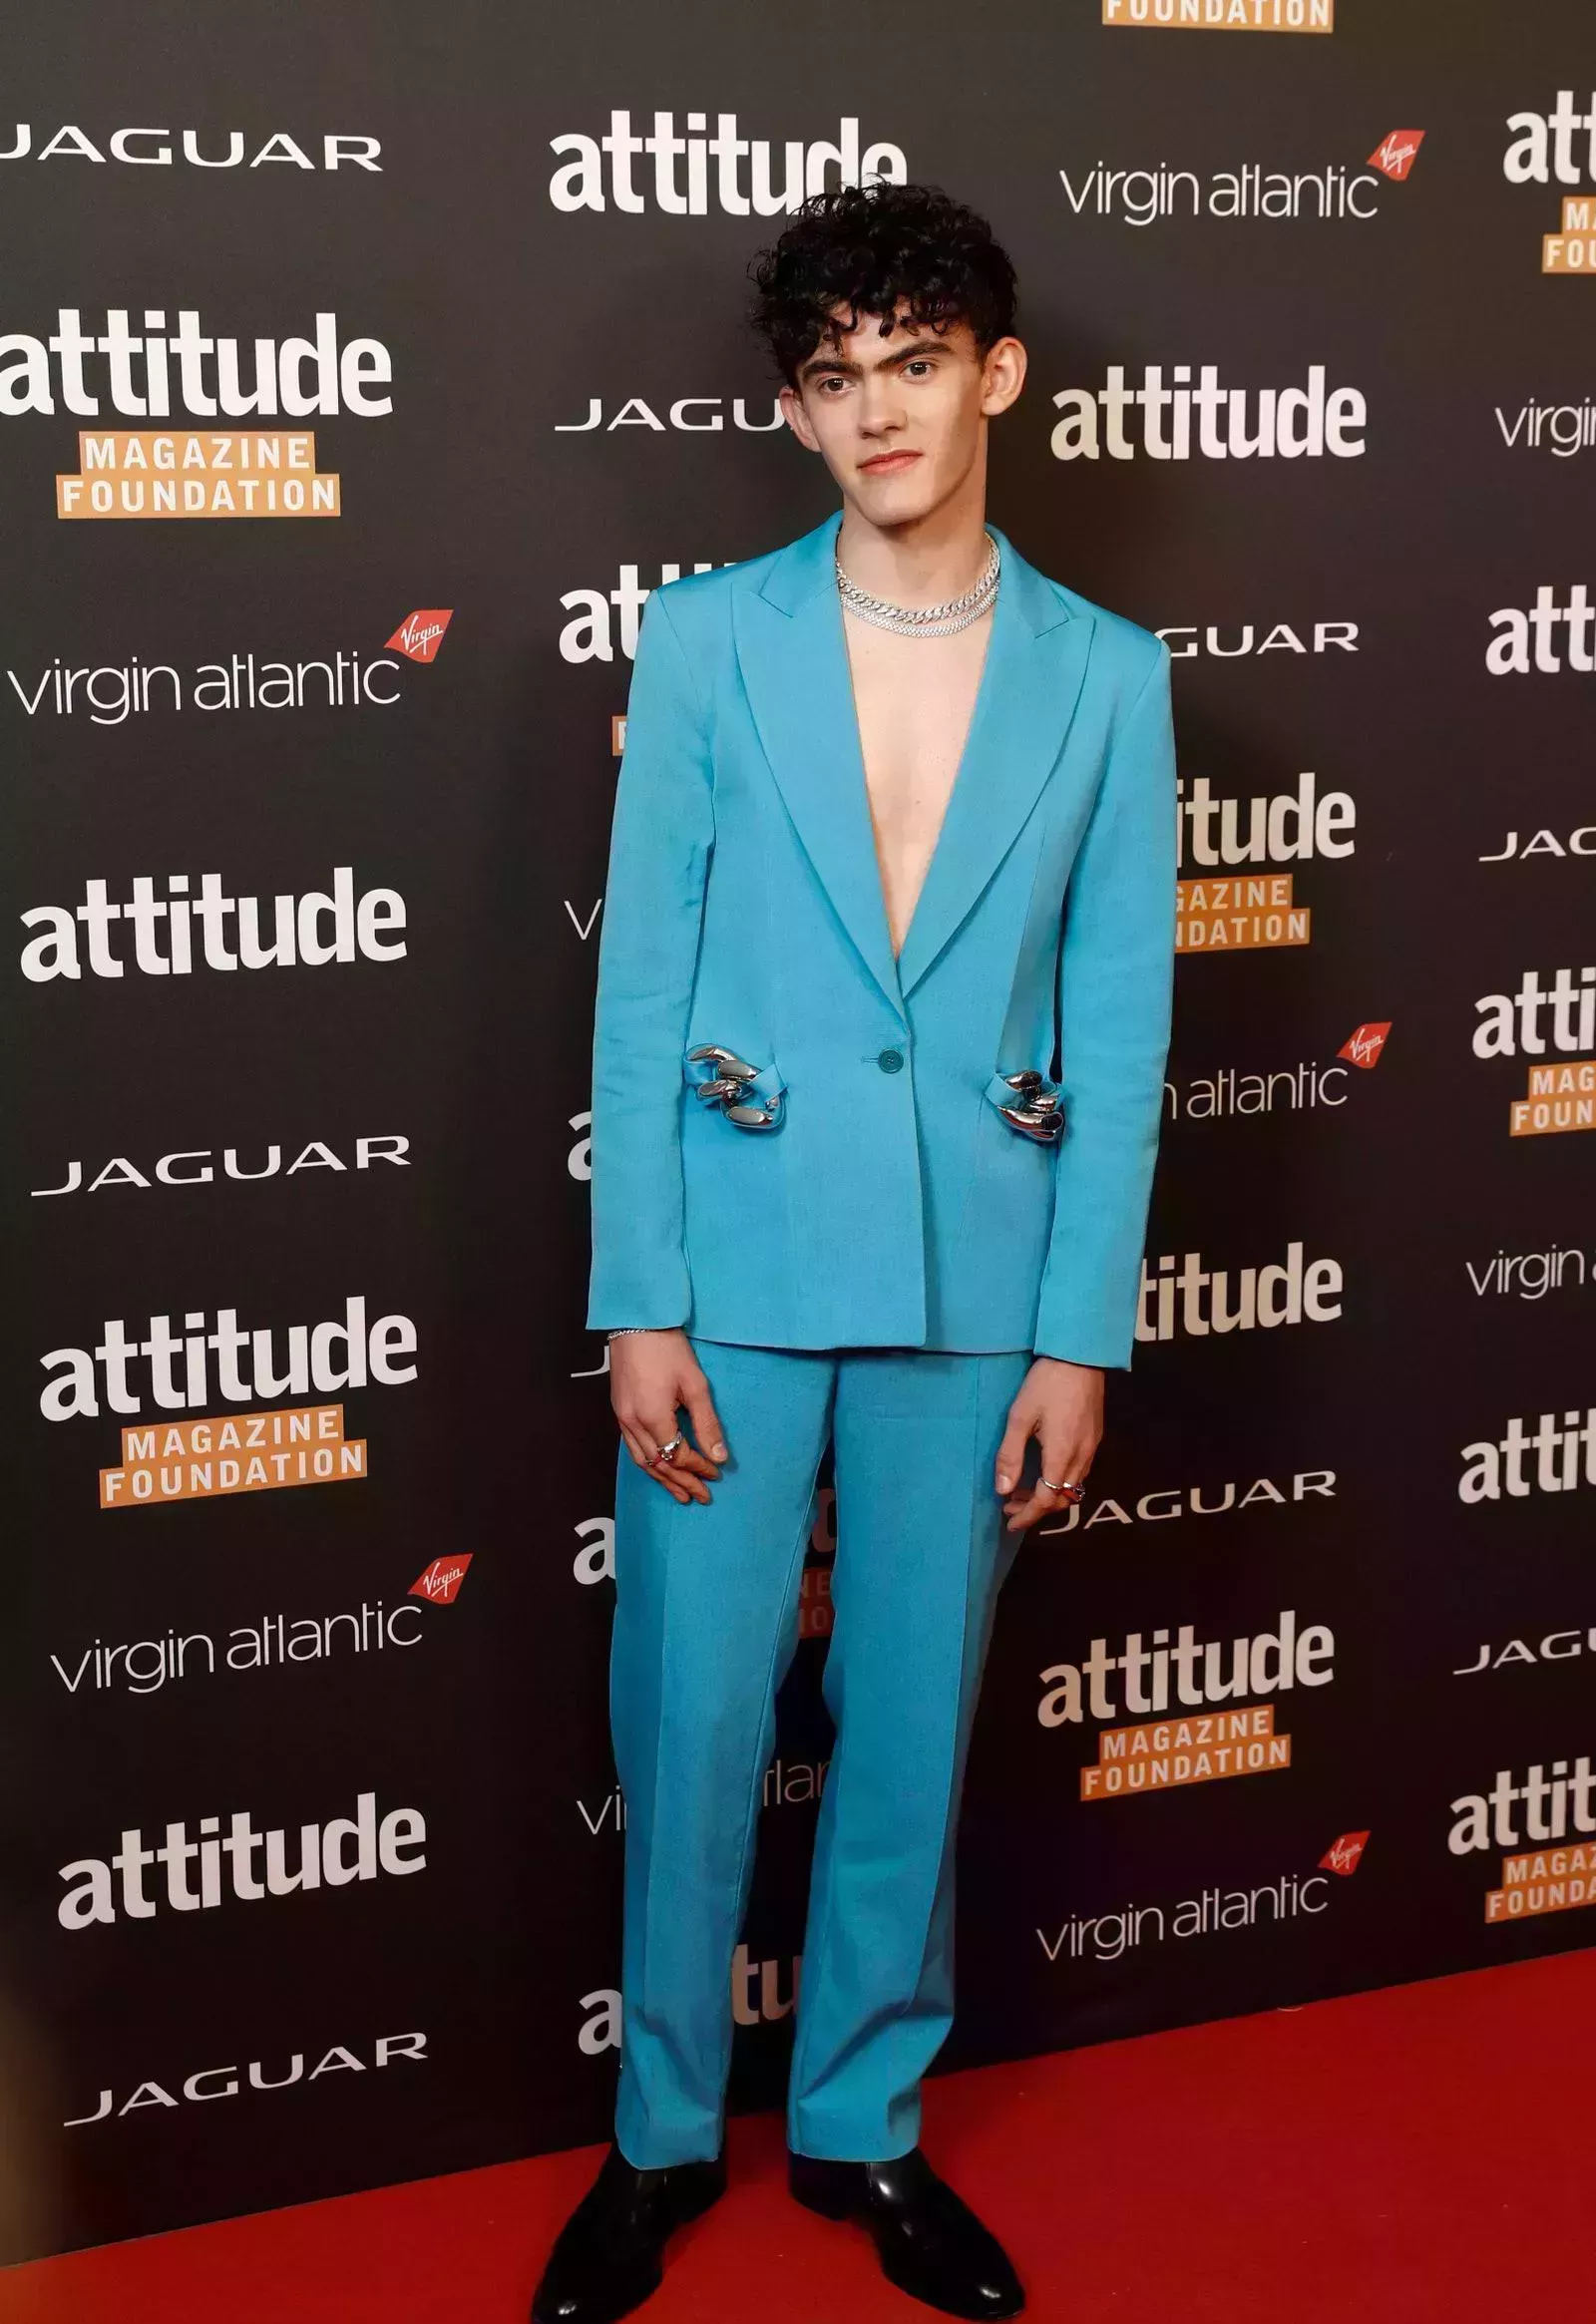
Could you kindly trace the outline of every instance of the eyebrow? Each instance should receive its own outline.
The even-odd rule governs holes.
[[[946,345],[943,334],[927,331],[910,340],[883,358],[876,368],[885,369]],[[827,355],[817,352],[800,365],[797,376],[801,382],[821,371],[833,371],[861,375],[864,367],[856,361],[838,354]]]

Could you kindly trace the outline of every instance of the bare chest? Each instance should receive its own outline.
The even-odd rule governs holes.
[[[991,612],[948,638],[900,638],[845,611],[844,621],[857,721],[878,866],[894,952],[900,952],[934,853],[969,735],[992,625]]]

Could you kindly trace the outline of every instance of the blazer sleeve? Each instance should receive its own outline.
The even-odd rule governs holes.
[[[592,1260],[587,1324],[590,1329],[680,1327],[691,1315],[691,1288],[684,1254],[681,1148],[682,1061],[714,830],[711,756],[704,712],[661,586],[650,592],[642,609],[628,695],[626,738],[617,780],[598,954],[593,1048],[591,1147]]]
[[[1060,1098],[1066,1121],[1056,1158],[1055,1207],[1040,1289],[1034,1353],[1103,1367],[1130,1368],[1138,1310],[1145,1234],[1160,1125],[1172,1013],[1177,884],[1177,798],[1169,647],[1160,639],[1156,657],[1110,748],[1096,800],[1067,885],[1057,986],[1061,1053]]]

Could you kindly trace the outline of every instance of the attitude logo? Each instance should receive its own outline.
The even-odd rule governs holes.
[[[1126,28],[1325,34],[1334,32],[1334,0],[1101,0],[1101,24]]]
[[[1482,1059],[1525,1056],[1537,1061],[1529,1064],[1525,1096],[1510,1101],[1508,1128],[1512,1138],[1596,1129],[1596,967],[1586,966],[1576,970],[1564,967],[1552,971],[1547,985],[1535,969],[1524,971],[1516,991],[1488,993],[1475,1000],[1478,1022],[1471,1041],[1474,1055]]]
[[[1314,772],[1302,772],[1295,791],[1241,799],[1215,796],[1208,777],[1177,777],[1177,867],[1182,874],[1177,883],[1176,952],[1209,953],[1305,946],[1311,942],[1311,910],[1295,899],[1292,871],[1245,872],[1236,868],[1350,857],[1356,850],[1357,805],[1347,791],[1319,792]]]
[[[1564,1410],[1560,1421],[1556,1411],[1541,1412],[1532,1431],[1521,1416],[1509,1417],[1500,1440],[1478,1440],[1460,1448],[1463,1465],[1458,1484],[1458,1499],[1466,1504],[1572,1491],[1596,1484],[1596,1406]]]
[[[1193,1624],[1180,1625],[1172,1645],[1168,1628],[1155,1629],[1147,1646],[1140,1631],[1127,1634],[1122,1651],[1111,1655],[1104,1639],[1095,1639],[1079,1666],[1063,1663],[1042,1670],[1037,1722],[1045,1728],[1114,1720],[1127,1711],[1136,1723],[1106,1727],[1099,1736],[1097,1760],[1079,1769],[1079,1797],[1086,1802],[1284,1768],[1291,1764],[1291,1736],[1276,1733],[1272,1701],[1215,1713],[1203,1706],[1332,1684],[1335,1643],[1331,1628],[1319,1623],[1298,1630],[1296,1611],[1285,1611],[1276,1631],[1200,1645]]]
[[[577,616],[562,628],[558,644],[563,661],[578,664],[594,660],[612,661],[619,655],[633,660],[643,607],[654,586],[680,579],[684,570],[679,564],[661,565],[658,583],[641,584],[639,565],[621,564],[616,584],[606,587],[576,587],[564,593],[559,600],[563,609]],[[697,575],[715,570],[712,563],[704,560],[684,569]]]
[[[1289,1243],[1285,1262],[1232,1270],[1204,1268],[1200,1253],[1187,1252],[1178,1264],[1174,1255],[1161,1255],[1151,1266],[1143,1260],[1135,1338],[1140,1342],[1163,1342],[1334,1321],[1341,1317],[1344,1280],[1340,1263],[1326,1257],[1305,1264],[1303,1243]]]
[[[201,874],[197,897],[186,872],[166,876],[167,896],[156,898],[154,877],[135,877],[127,900],[112,903],[106,879],[87,879],[81,905],[39,905],[19,915],[24,927],[41,931],[26,944],[19,959],[23,976],[34,983],[82,979],[85,964],[96,977],[121,978],[130,968],[146,975],[188,975],[200,968],[223,971],[401,960],[406,956],[404,899],[391,888],[372,888],[356,896],[352,866],[333,870],[331,891],[275,896],[271,901],[272,940],[262,941],[262,898],[226,894],[219,873]],[[118,945],[118,924],[131,933],[131,945]],[[78,923],[85,934],[80,952]]]
[[[1596,181],[1596,92],[1584,114],[1575,109],[1573,90],[1558,90],[1556,106],[1546,115],[1527,110],[1507,117],[1506,127],[1513,135],[1503,156],[1503,174],[1508,183],[1585,189],[1563,194],[1560,231],[1543,233],[1541,271],[1550,274],[1596,274],[1596,193],[1589,182]]]
[[[1485,649],[1485,667],[1491,675],[1590,673],[1596,669],[1596,606],[1591,605],[1586,584],[1579,582],[1569,586],[1566,601],[1559,601],[1554,584],[1539,584],[1532,608],[1502,607],[1487,616],[1493,631]]]
[[[162,1846],[146,1847],[142,1828],[124,1829],[118,1852],[107,1859],[78,1859],[60,1868],[59,1878],[70,1884],[57,1909],[61,1926],[73,1932],[119,1920],[154,1918],[163,1905],[176,1912],[215,1909],[229,1896],[244,1902],[414,1873],[425,1868],[426,1819],[418,1808],[395,1808],[378,1818],[374,1791],[359,1793],[354,1816],[256,1832],[247,1811],[232,1811],[223,1836],[220,1815],[201,1816],[192,1839],[186,1821],[168,1822]],[[152,1893],[145,1885],[145,1873],[158,1864],[165,1868],[165,1880],[152,1872]]]
[[[729,2021],[735,2026],[751,2027],[791,2016],[800,1988],[803,1955],[761,1960],[752,1955],[745,1940],[738,1943],[732,1955],[729,1985]],[[578,2023],[577,2044],[582,2056],[597,2057],[621,2048],[622,1996],[619,1989],[598,1987],[580,1996],[580,2007],[588,2014]],[[781,1991],[785,1975],[786,1993]]]
[[[1489,1926],[1596,1903],[1596,1779],[1588,1753],[1574,1759],[1532,1764],[1516,1782],[1512,1769],[1499,1769],[1489,1792],[1456,1798],[1449,1804],[1454,1818],[1447,1845],[1455,1856],[1498,1847],[1504,1851],[1499,1885],[1485,1893],[1483,1917]]]
[[[1169,385],[1162,365],[1145,365],[1140,386],[1127,386],[1124,365],[1109,365],[1102,388],[1064,387],[1051,398],[1063,414],[1051,431],[1050,450],[1059,461],[1150,458],[1159,461],[1326,458],[1358,458],[1366,451],[1367,404],[1361,391],[1349,386],[1327,391],[1326,365],[1310,365],[1307,386],[1249,388],[1221,386],[1218,364],[1201,364],[1194,387],[1189,362],[1169,365]]]
[[[633,133],[629,109],[611,110],[609,131],[598,137],[572,131],[549,140],[552,153],[567,157],[550,182],[550,199],[557,210],[643,213],[651,206],[664,214],[704,216],[712,209],[734,217],[794,211],[806,197],[822,191],[830,168],[839,184],[856,187],[873,181],[906,182],[907,158],[897,146],[878,142],[861,151],[859,119],[843,117],[837,144],[783,141],[780,185],[771,141],[739,137],[736,113],[718,113],[714,133],[709,135],[707,112],[690,110],[685,117],[686,135],[677,133],[673,111],[655,111],[651,133]]]

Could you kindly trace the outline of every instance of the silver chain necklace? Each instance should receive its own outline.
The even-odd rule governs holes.
[[[843,603],[864,620],[904,636],[939,637],[953,634],[981,617],[996,598],[1000,576],[1000,555],[997,539],[989,532],[990,554],[986,567],[975,585],[959,597],[923,607],[905,606],[867,593],[845,574],[839,555],[835,559],[837,584]]]

